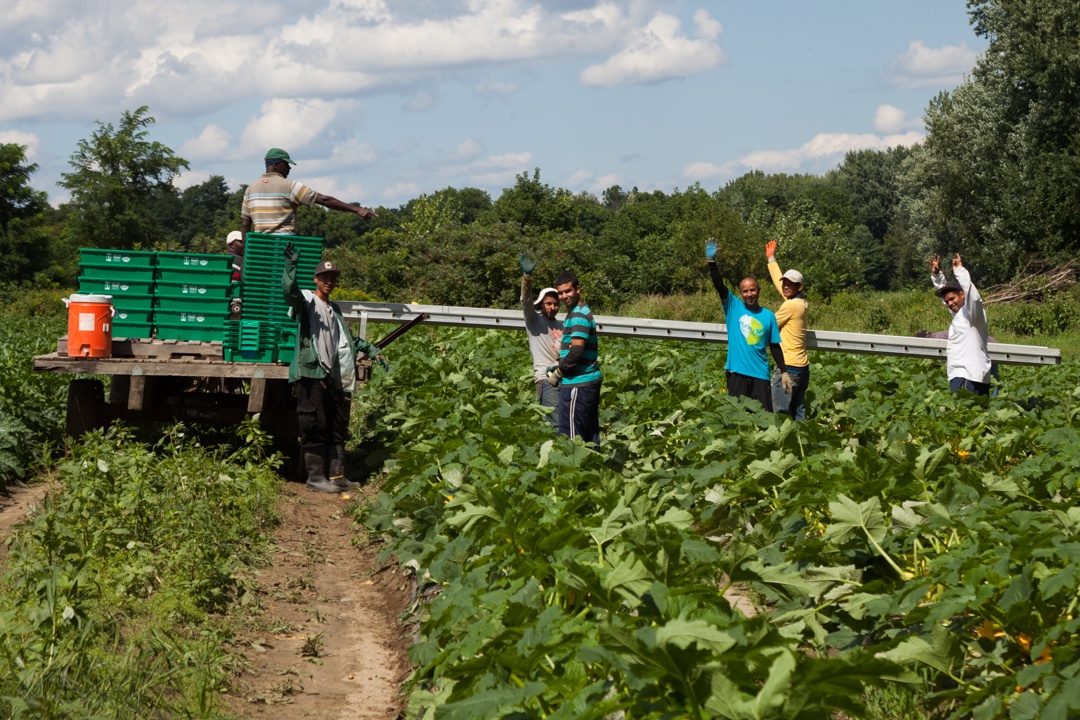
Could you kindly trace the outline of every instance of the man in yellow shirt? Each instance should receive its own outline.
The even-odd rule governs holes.
[[[806,348],[806,335],[808,327],[808,304],[803,295],[804,279],[800,271],[790,269],[783,273],[775,258],[777,241],[769,241],[765,246],[768,262],[768,268],[772,282],[785,300],[775,314],[780,331],[781,346],[787,371],[786,377],[778,371],[774,372],[772,379],[773,408],[775,412],[788,414],[794,421],[803,421],[806,415],[805,395],[810,379],[809,360]]]

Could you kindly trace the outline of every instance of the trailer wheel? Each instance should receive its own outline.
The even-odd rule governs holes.
[[[104,389],[101,380],[82,378],[70,381],[67,398],[66,421],[65,434],[76,439],[89,431],[103,426],[102,413],[102,408],[104,404]]]

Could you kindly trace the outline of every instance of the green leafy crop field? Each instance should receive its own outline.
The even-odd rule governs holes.
[[[416,718],[776,718],[889,717],[1066,718],[1080,714],[1080,506],[1080,374],[1075,363],[1045,368],[1005,368],[1003,389],[995,398],[951,395],[940,363],[819,353],[813,360],[810,419],[795,425],[722,393],[724,351],[690,345],[603,340],[602,452],[553,436],[539,407],[531,403],[531,366],[522,337],[506,332],[415,331],[392,347],[393,373],[377,376],[358,398],[361,440],[375,463],[388,456],[383,493],[357,515],[386,540],[386,552],[414,570],[419,586],[412,619],[419,623],[408,713]],[[724,591],[749,597],[759,610],[749,618],[731,607]]]

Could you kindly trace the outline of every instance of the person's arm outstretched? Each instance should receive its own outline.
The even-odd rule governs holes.
[[[730,292],[723,279],[716,264],[715,260],[717,252],[717,245],[715,239],[710,238],[706,243],[705,254],[709,270],[711,280],[714,287],[721,298],[722,304],[726,307]]]
[[[775,253],[778,245],[777,241],[771,240],[766,243],[765,250],[767,257],[768,269],[773,285],[783,298],[783,273],[775,257]]]

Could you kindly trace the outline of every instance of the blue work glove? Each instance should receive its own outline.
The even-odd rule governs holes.
[[[383,354],[379,353],[373,359],[379,364],[383,371],[387,372],[390,370],[390,366],[388,360]]]
[[[519,264],[524,274],[532,274],[536,266],[538,261],[534,259],[526,252],[522,252],[518,257]]]
[[[292,242],[289,242],[284,249],[284,255],[287,261],[296,262],[299,260],[300,254]]]
[[[706,244],[705,249],[705,256],[708,261],[714,261],[716,257],[717,251],[717,245],[715,239],[710,238]]]

